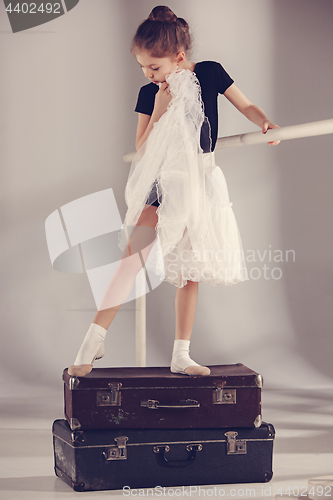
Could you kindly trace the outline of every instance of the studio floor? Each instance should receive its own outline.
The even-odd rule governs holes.
[[[272,423],[276,431],[273,458],[273,479],[268,483],[229,485],[207,485],[185,491],[181,494],[175,494],[175,488],[166,488],[163,497],[181,496],[194,498],[221,497],[222,486],[225,497],[238,498],[291,498],[293,491],[297,499],[307,498],[306,490],[309,479],[320,476],[333,476],[333,389],[271,390],[262,390],[263,421]],[[126,498],[122,490],[116,490],[76,493],[60,479],[54,475],[53,453],[51,428],[53,420],[63,418],[62,407],[62,392],[49,392],[41,388],[39,397],[1,398],[0,440],[1,446],[0,469],[0,498],[18,500],[65,500],[79,497],[88,500],[95,498]],[[133,491],[130,496],[147,496],[147,490]],[[322,498],[333,498],[333,490],[325,489]]]

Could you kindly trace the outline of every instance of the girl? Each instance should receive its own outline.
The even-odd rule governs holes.
[[[178,18],[167,6],[157,6],[139,26],[132,42],[132,52],[150,83],[141,87],[135,110],[138,114],[136,141],[137,155],[132,164],[125,192],[128,208],[119,240],[120,247],[124,247],[122,257],[103,298],[93,322],[88,330],[74,363],[68,370],[70,375],[83,376],[91,371],[93,362],[104,355],[104,341],[106,332],[117,312],[130,293],[136,276],[144,264],[164,279],[177,286],[175,301],[176,323],[174,344],[170,371],[189,375],[209,375],[210,370],[192,360],[189,355],[189,347],[198,297],[198,285],[200,281],[212,284],[232,285],[248,279],[242,249],[242,244],[222,171],[215,163],[214,150],[218,132],[217,97],[220,92],[246,117],[261,128],[263,133],[278,126],[270,122],[262,110],[250,102],[235,85],[233,80],[218,62],[206,61],[195,63],[188,59],[191,48],[191,39],[188,25],[184,19]],[[157,247],[155,258],[151,263],[152,249]],[[132,230],[128,239],[128,227]],[[281,141],[267,143],[273,145]]]

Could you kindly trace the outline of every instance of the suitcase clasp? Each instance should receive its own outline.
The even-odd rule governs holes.
[[[234,389],[224,388],[224,386],[225,382],[217,382],[215,383],[216,387],[213,390],[213,404],[236,404],[236,389]]]
[[[224,434],[227,438],[227,455],[233,454],[234,455],[245,454],[247,453],[246,442],[245,440],[237,440],[236,437],[239,433],[235,431],[229,431]]]
[[[112,460],[126,460],[127,458],[127,453],[126,442],[129,438],[126,436],[121,436],[114,438],[117,444],[107,448],[107,449],[103,454],[107,461]]]
[[[96,396],[97,398],[97,406],[121,406],[121,394],[120,389],[122,385],[121,383],[109,383],[108,386],[109,386],[111,390],[109,391],[98,391]]]

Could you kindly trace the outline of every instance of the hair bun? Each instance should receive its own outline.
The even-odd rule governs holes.
[[[168,22],[168,23],[175,22],[177,21],[177,17],[174,13],[169,7],[165,6],[156,6],[151,12],[148,17],[148,19],[153,21]]]

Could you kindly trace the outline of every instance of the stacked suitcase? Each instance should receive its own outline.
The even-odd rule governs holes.
[[[168,367],[95,368],[85,377],[74,377],[69,375],[66,368],[63,373],[66,420],[56,420],[53,424],[53,442],[56,474],[77,491],[116,489],[156,488],[182,486],[266,482],[272,478],[272,457],[275,432],[273,425],[261,421],[261,398],[262,376],[240,363],[233,365],[219,365],[209,366],[211,373],[208,377],[173,374]]]

